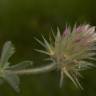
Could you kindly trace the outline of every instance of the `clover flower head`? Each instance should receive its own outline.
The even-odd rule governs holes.
[[[44,41],[44,43],[40,42],[42,41],[36,40],[47,49],[45,50],[47,51],[40,50],[36,50],[38,51],[46,54],[49,55],[49,58],[56,63],[56,68],[60,71],[61,75],[60,80],[60,86],[62,86],[63,78],[65,75],[69,77],[76,86],[82,88],[81,84],[79,83],[78,78],[79,77],[81,76],[80,71],[87,69],[91,67],[92,67],[96,66],[88,61],[87,60],[87,59],[91,59],[91,60],[95,59],[93,57],[95,54],[94,50],[95,50],[96,35],[95,28],[95,27],[88,24],[84,24],[79,26],[74,26],[72,30],[70,27],[66,27],[63,33],[61,35],[59,28],[57,28],[57,35],[54,35],[54,32],[53,34],[54,40],[49,42],[43,37]]]

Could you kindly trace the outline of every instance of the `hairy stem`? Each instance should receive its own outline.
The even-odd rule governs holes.
[[[51,71],[55,69],[56,68],[56,64],[49,64],[51,65],[47,65],[43,67],[38,68],[28,69],[17,70],[13,70],[11,71],[15,74],[21,75],[26,74],[38,74]]]

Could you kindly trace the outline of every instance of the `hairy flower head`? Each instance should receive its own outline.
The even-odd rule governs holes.
[[[78,26],[74,26],[72,30],[70,27],[66,27],[63,33],[61,35],[59,28],[57,28],[57,35],[55,36],[53,32],[53,34],[54,40],[49,43],[43,36],[44,42],[45,43],[43,43],[37,39],[38,42],[46,48],[46,51],[40,50],[37,51],[47,54],[53,61],[55,61],[57,67],[56,68],[60,70],[61,75],[60,82],[60,86],[62,85],[63,77],[64,75],[68,76],[77,87],[81,87],[82,89],[82,87],[79,82],[78,79],[79,76],[81,76],[80,73],[81,70],[84,70],[94,66],[94,65],[86,60],[87,59],[93,59],[93,57],[95,54],[94,50],[95,50],[96,35],[95,31],[95,27],[93,25],[93,27],[88,24],[81,25],[77,27]]]

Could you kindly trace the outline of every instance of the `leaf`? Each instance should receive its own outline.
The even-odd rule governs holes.
[[[3,65],[1,66],[5,66],[6,62],[8,62],[9,58],[14,54],[15,50],[15,49],[12,43],[10,42],[12,41],[7,41],[4,45],[2,51],[0,63]]]
[[[11,66],[10,68],[9,66],[9,69],[14,70],[19,70],[28,68],[32,67],[33,63],[32,61],[23,61],[19,63]]]
[[[11,73],[11,71],[6,73],[5,73],[3,77],[6,82],[8,82],[11,87],[17,92],[21,91],[19,89],[19,81],[20,83],[19,77],[15,74]]]
[[[3,69],[5,69],[9,67],[10,63],[8,62],[6,62],[3,67]]]

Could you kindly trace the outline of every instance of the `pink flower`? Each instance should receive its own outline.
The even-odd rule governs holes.
[[[75,25],[72,30],[70,27],[66,27],[62,35],[61,36],[59,28],[57,31],[57,35],[53,38],[56,40],[49,43],[43,36],[43,38],[45,43],[43,44],[42,44],[46,49],[46,51],[43,51],[39,50],[39,51],[48,55],[49,55],[50,59],[54,61],[55,61],[56,65],[57,65],[57,69],[60,70],[61,75],[60,82],[60,87],[62,84],[63,76],[65,75],[69,77],[76,86],[78,87],[78,86],[82,88],[82,87],[79,82],[77,78],[79,75],[80,77],[80,71],[87,69],[94,66],[93,64],[85,60],[86,59],[93,59],[93,56],[96,55],[96,54],[93,50],[95,45],[96,39],[96,37],[95,26],[92,26],[88,24],[84,24],[82,25],[81,25],[77,27],[76,25]],[[41,43],[40,40],[39,42]]]

